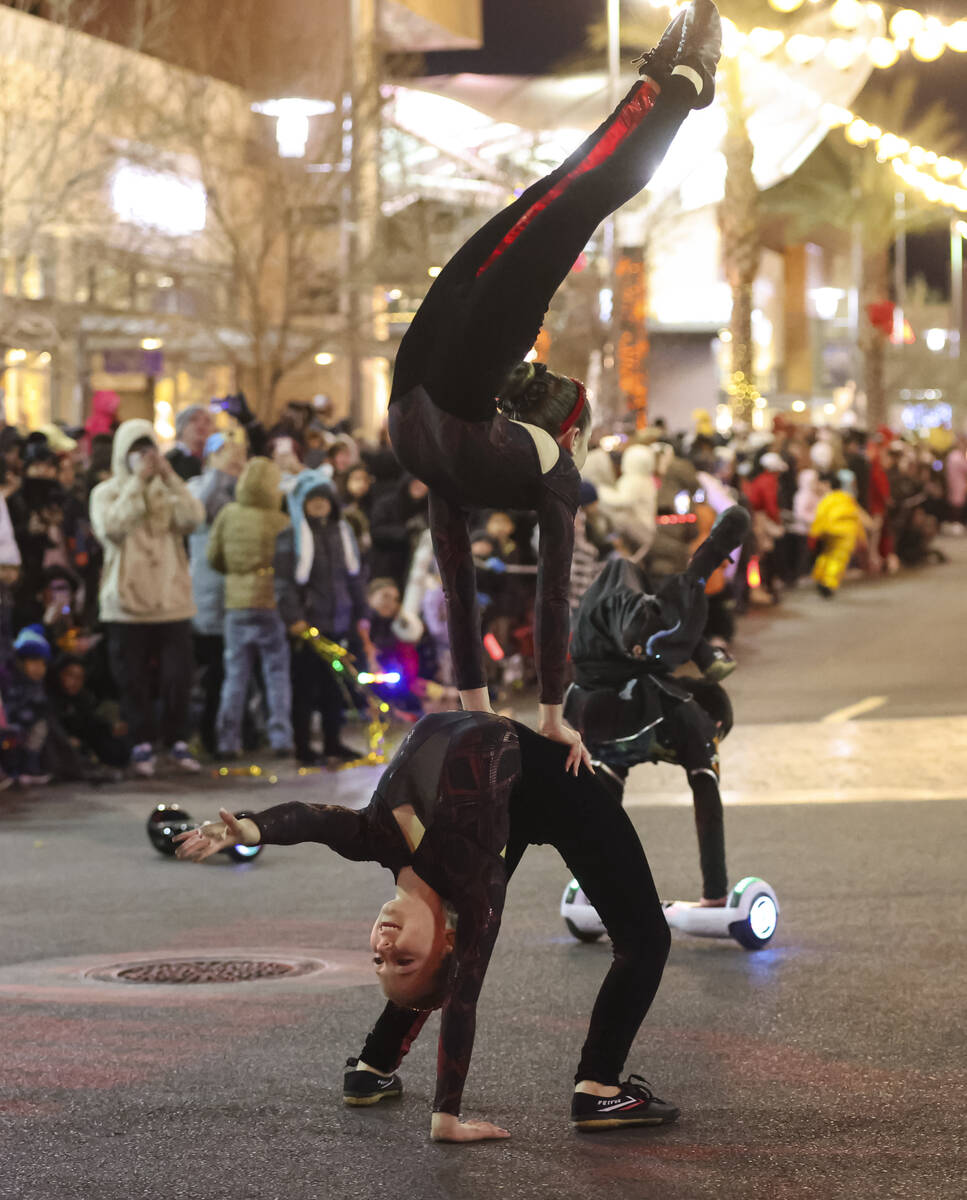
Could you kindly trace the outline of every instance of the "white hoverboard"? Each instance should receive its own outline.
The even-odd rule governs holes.
[[[746,949],[757,950],[764,948],[776,932],[780,910],[775,891],[767,882],[757,877],[745,877],[733,888],[724,907],[702,907],[698,903],[675,901],[663,903],[663,911],[669,926],[694,936],[725,938],[731,937]],[[604,925],[577,882],[573,878],[564,891],[560,911],[569,932],[579,941],[594,942],[606,932]]]

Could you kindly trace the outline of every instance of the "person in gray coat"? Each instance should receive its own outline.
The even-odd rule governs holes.
[[[205,519],[189,536],[188,543],[192,584],[197,611],[192,623],[196,665],[200,668],[202,707],[198,725],[201,742],[207,752],[214,756],[217,749],[215,726],[224,674],[225,577],[208,564],[207,551],[212,526],[219,512],[234,498],[237,481],[245,464],[245,446],[219,432],[211,435],[206,443],[204,471],[187,482],[188,490],[204,505]]]

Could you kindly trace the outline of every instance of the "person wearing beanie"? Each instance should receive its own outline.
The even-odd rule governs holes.
[[[206,517],[204,508],[158,450],[152,425],[144,419],[124,421],[114,438],[111,478],[94,488],[90,502],[92,528],[105,553],[99,596],[100,619],[106,627],[109,657],[134,745],[132,761],[137,774],[152,776],[155,765],[153,744],[159,733],[175,764],[188,772],[200,769],[187,747],[193,666],[191,619],[196,613],[184,539]]]
[[[234,500],[221,509],[212,527],[207,549],[208,564],[225,577],[224,676],[216,725],[219,756],[236,758],[241,750],[242,723],[252,670],[257,659],[261,664],[268,706],[268,731],[271,747],[279,757],[290,752],[292,741],[290,668],[285,626],[277,610],[273,566],[278,535],[289,526],[289,518],[279,510],[281,474],[277,465],[267,458],[255,457],[248,462],[238,481]]]
[[[208,408],[201,405],[191,405],[179,412],[175,418],[176,445],[165,456],[180,479],[186,480],[201,474],[205,455],[206,442],[214,430],[214,420]]]
[[[350,636],[359,636],[359,622],[364,619],[366,607],[359,551],[348,523],[341,518],[339,500],[322,469],[300,473],[287,497],[292,526],[278,535],[275,559],[275,584],[279,612],[291,637],[292,722],[296,757],[301,764],[312,765],[320,762],[310,745],[311,714],[317,710],[322,716],[323,758],[332,761],[353,761],[364,753],[341,743],[344,697],[334,673],[310,643],[312,629],[331,641],[347,646]]]
[[[39,625],[28,625],[20,631],[14,641],[15,668],[3,696],[7,727],[13,735],[13,743],[5,752],[5,769],[10,776],[24,786],[49,783],[51,777],[46,768],[50,714],[45,682],[52,651]]]

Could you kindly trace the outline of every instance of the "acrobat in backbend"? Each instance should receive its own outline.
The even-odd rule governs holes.
[[[562,703],[569,628],[568,589],[579,481],[592,420],[583,384],[521,361],[535,342],[550,301],[599,223],[645,187],[690,110],[711,104],[721,39],[719,17],[711,0],[693,0],[668,27],[658,45],[642,58],[637,82],[615,111],[566,161],[478,231],[448,263],[430,289],[402,341],[396,360],[388,419],[391,442],[401,463],[430,487],[430,523],[448,608],[451,655],[464,709],[489,711],[474,576],[466,514],[469,509],[507,507],[537,511],[540,527],[536,636],[542,734],[571,746],[565,765],[576,771],[587,754],[577,733],[564,724]]]
[[[680,763],[686,771],[692,792],[703,882],[701,905],[724,906],[728,894],[722,804],[719,789],[718,744],[732,726],[732,709],[725,691],[716,682],[675,677],[670,673],[689,660],[703,660],[702,632],[708,612],[704,586],[709,575],[744,541],[750,527],[747,512],[738,507],[725,511],[683,574],[667,577],[653,588],[639,567],[621,558],[611,561],[584,596],[577,614],[571,648],[576,677],[566,699],[565,716],[581,733],[603,778],[610,780],[620,800],[631,765],[662,760]]]
[[[670,945],[670,934],[643,849],[629,818],[607,786],[585,768],[576,776],[562,771],[566,749],[511,720],[480,712],[452,712],[429,715],[413,727],[382,776],[369,806],[361,811],[292,801],[256,814],[219,813],[222,821],[179,835],[179,857],[200,861],[232,844],[322,842],[348,860],[377,862],[393,871],[397,894],[379,910],[370,938],[376,973],[389,1001],[358,1056],[348,1061],[343,1094],[347,1105],[368,1105],[402,1094],[397,1068],[433,1008],[443,1006],[431,1137],[441,1141],[475,1141],[509,1136],[506,1130],[487,1122],[458,1119],[474,1039],[476,1006],[501,921],[506,887],[528,844],[554,844],[596,909],[613,942],[614,956],[595,1003],[577,1071],[570,1122],[581,1131],[667,1123],[678,1118],[678,1108],[655,1097],[645,1081],[636,1076],[620,1081],[627,1053],[657,991]]]

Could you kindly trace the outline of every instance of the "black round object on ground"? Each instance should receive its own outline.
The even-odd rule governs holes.
[[[178,834],[193,829],[197,824],[186,811],[177,804],[158,804],[147,820],[147,831],[150,840],[155,849],[165,856],[174,857],[178,848],[173,838]]]

